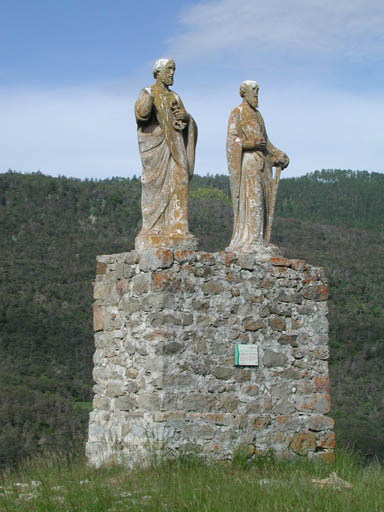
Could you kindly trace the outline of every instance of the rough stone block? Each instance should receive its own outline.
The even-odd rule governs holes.
[[[162,248],[158,248],[154,249],[147,249],[140,251],[139,256],[139,269],[145,272],[168,268],[172,266],[173,260],[173,254],[171,250]]]
[[[274,316],[269,320],[269,324],[273,330],[281,332],[285,330],[286,330],[286,319],[282,317]]]
[[[107,269],[107,265],[106,263],[101,261],[97,261],[96,264],[96,274],[105,274]]]
[[[136,251],[131,251],[124,254],[123,255],[123,261],[129,265],[134,265],[138,263],[139,259],[139,253]]]
[[[111,403],[108,397],[99,395],[95,395],[93,402],[93,408],[97,410],[109,410]]]
[[[290,444],[290,448],[297,454],[303,456],[307,456],[309,451],[314,451],[316,447],[316,435],[310,432],[306,433],[301,433],[295,434]]]
[[[233,263],[237,261],[237,255],[231,252],[220,252],[218,253],[217,254],[217,258],[218,262],[226,266],[230,266]]]
[[[103,314],[100,307],[96,304],[94,304],[93,309],[93,325],[94,331],[95,333],[104,330],[104,319]]]
[[[255,319],[251,317],[246,317],[243,322],[243,326],[246,331],[256,331],[263,328],[265,324],[263,320],[259,319]]]
[[[184,398],[182,402],[183,409],[187,412],[190,411],[194,411],[205,412],[211,410],[215,399],[211,396],[207,396],[203,394],[199,393],[192,393]]]
[[[315,376],[313,380],[314,384],[314,391],[317,392],[329,392],[330,388],[330,384],[329,377],[328,375],[324,376]]]
[[[272,257],[270,260],[270,261],[273,266],[290,267],[291,265],[291,260],[288,259],[283,257]]]
[[[316,301],[324,301],[328,299],[329,295],[328,287],[322,284],[319,284],[315,285],[310,285],[303,287],[302,292],[303,295],[306,299]]]
[[[139,274],[135,276],[132,280],[132,290],[134,294],[139,295],[149,292],[151,284],[151,275],[147,273],[142,273],[144,274]]]
[[[240,254],[238,258],[238,265],[243,269],[249,270],[253,270],[255,263],[255,259],[254,255],[250,254]]]
[[[269,367],[278,367],[285,366],[288,360],[287,356],[285,354],[268,349],[264,350],[263,362],[264,366]]]
[[[298,411],[313,411],[324,414],[328,413],[330,410],[330,398],[329,394],[325,393],[315,393],[298,399],[297,406]]]
[[[183,350],[184,346],[180,343],[175,341],[174,342],[162,343],[158,344],[156,347],[155,351],[157,355],[172,355]]]
[[[285,399],[283,399],[278,401],[274,408],[274,412],[277,414],[282,415],[288,415],[294,413],[296,410],[295,406],[290,402]]]
[[[121,297],[129,290],[130,280],[126,279],[121,279],[117,281],[116,286],[117,291],[120,297]]]
[[[185,326],[190,326],[193,322],[193,314],[191,313],[182,313],[182,325]]]
[[[176,453],[190,448],[212,459],[230,459],[240,446],[250,457],[272,450],[280,456],[308,456],[330,460],[334,447],[333,420],[324,415],[329,411],[328,334],[325,273],[301,261],[282,258],[255,260],[254,256],[222,252],[217,254],[165,248],[98,257],[94,308],[95,350],[94,359],[95,398],[90,420],[87,453],[90,462],[96,466],[109,461],[134,464],[162,447]],[[235,344],[258,345],[259,366],[234,366]]]
[[[182,287],[182,283],[180,277],[174,272],[161,272],[153,274],[153,288],[160,291],[161,290],[172,293],[179,291]]]
[[[322,434],[317,444],[317,446],[321,449],[323,449],[334,450],[336,443],[336,437],[334,432],[327,432]]]
[[[228,367],[221,367],[221,366],[214,369],[212,369],[212,374],[218,379],[227,380],[233,377],[234,372],[234,368]]]
[[[260,399],[255,399],[251,401],[247,403],[246,402],[245,409],[247,414],[259,414],[263,412],[264,412],[262,408],[262,404]]]
[[[333,419],[323,415],[314,415],[309,418],[308,424],[308,428],[313,431],[321,431],[331,429],[333,429],[334,425],[334,421]]]
[[[202,285],[202,289],[205,295],[215,295],[219,294],[224,291],[224,287],[222,281],[216,279],[212,279]]]
[[[281,335],[278,340],[278,342],[282,345],[291,345],[292,347],[296,347],[298,346],[297,337],[299,336],[295,335],[290,335],[284,334],[286,335]]]
[[[248,396],[254,397],[259,396],[260,392],[260,390],[258,386],[256,385],[250,385],[246,387],[245,392]]]
[[[251,428],[258,431],[261,430],[265,430],[271,423],[271,417],[269,416],[250,416],[250,424]]]
[[[124,382],[116,382],[110,381],[107,385],[106,392],[106,396],[109,397],[116,397],[120,396],[124,393],[125,387],[123,383]]]
[[[236,411],[240,404],[240,400],[231,394],[225,394],[220,397],[218,404],[218,409],[224,412],[232,413]]]
[[[278,296],[278,300],[282,302],[293,303],[301,304],[302,300],[302,296],[294,290],[281,290]]]
[[[214,253],[207,253],[202,251],[198,251],[196,254],[198,261],[199,261],[208,265],[215,265],[216,261],[216,254]]]
[[[128,396],[122,396],[118,398],[116,398],[114,403],[115,409],[123,411],[130,411],[137,408],[137,399],[136,397]]]
[[[291,268],[298,271],[305,271],[307,268],[307,266],[304,260],[291,260]]]
[[[152,392],[144,393],[146,392],[142,393],[137,394],[137,405],[140,409],[144,409],[148,410],[155,411],[159,410],[160,406],[160,399],[159,397],[156,393]]]
[[[108,297],[111,293],[112,288],[111,284],[107,283],[102,283],[97,282],[95,283],[94,292],[94,299],[104,299]]]
[[[175,250],[174,255],[175,260],[179,263],[183,264],[184,263],[191,263],[195,262],[197,258],[196,256],[196,252],[191,250]]]

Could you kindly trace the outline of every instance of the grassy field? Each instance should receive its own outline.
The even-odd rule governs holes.
[[[56,454],[28,462],[17,472],[8,471],[2,475],[0,493],[0,511],[77,511],[82,512],[111,511],[216,511],[220,512],[249,511],[333,511],[363,512],[384,511],[384,470],[379,464],[364,465],[355,457],[345,453],[337,453],[335,463],[329,466],[304,460],[286,461],[277,461],[271,456],[259,457],[250,463],[240,457],[229,464],[219,463],[208,465],[199,459],[187,458],[172,461],[154,462],[150,467],[132,471],[120,466],[111,466],[100,469],[89,468],[83,456],[70,460]],[[350,488],[329,485],[322,487],[311,480],[327,478],[333,472],[352,485]]]

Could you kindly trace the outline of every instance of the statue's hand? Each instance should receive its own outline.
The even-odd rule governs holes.
[[[280,167],[283,169],[284,169],[288,166],[289,162],[289,158],[285,153],[281,152],[280,154],[272,159],[273,165],[276,166]]]
[[[172,112],[174,116],[177,121],[182,121],[186,122],[188,119],[188,115],[185,111],[181,109],[177,102],[175,102],[177,101],[173,102],[171,106]]]
[[[183,121],[184,119],[184,114],[179,108],[175,108],[173,111],[173,113],[176,119],[180,121]]]
[[[264,137],[262,136],[258,137],[256,137],[254,143],[255,141],[255,149],[258,150],[264,150],[266,146],[266,141]]]

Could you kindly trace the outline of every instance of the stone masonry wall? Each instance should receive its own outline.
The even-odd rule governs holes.
[[[211,459],[229,459],[238,448],[251,456],[271,449],[281,456],[297,455],[332,460],[335,441],[332,419],[326,416],[330,408],[328,365],[327,285],[323,269],[310,266],[303,261],[278,257],[256,262],[255,256],[160,249],[143,250],[97,257],[97,273],[94,290],[94,323],[96,351],[94,357],[94,408],[90,415],[89,436],[86,450],[89,462],[97,466],[112,459],[131,465],[156,450],[172,454],[184,451],[196,451]],[[259,345],[259,367],[239,367],[234,364],[234,347],[236,343]]]

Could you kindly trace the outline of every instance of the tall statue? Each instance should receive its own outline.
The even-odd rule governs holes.
[[[189,232],[188,221],[188,200],[189,182],[193,175],[197,137],[197,127],[193,118],[186,110],[179,96],[169,88],[174,83],[175,61],[163,58],[156,61],[153,70],[153,75],[156,81],[153,85],[142,89],[135,105],[139,148],[143,168],[141,177],[142,187],[142,228],[134,243],[138,250],[154,247],[162,247],[196,249],[197,239]]]
[[[231,112],[228,128],[227,141],[227,158],[234,212],[234,226],[231,242],[227,250],[265,255],[278,253],[277,247],[270,243],[270,237],[280,171],[289,165],[289,158],[285,153],[274,147],[268,138],[262,116],[258,110],[258,96],[259,86],[255,81],[245,80],[240,87],[240,95],[243,99],[242,103]],[[274,177],[272,167],[276,168]]]

